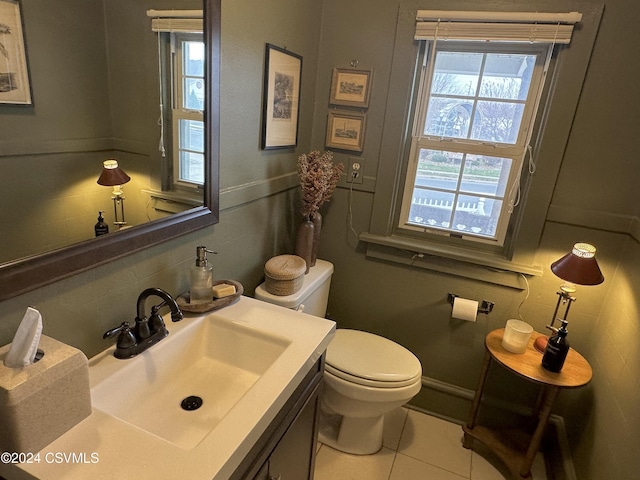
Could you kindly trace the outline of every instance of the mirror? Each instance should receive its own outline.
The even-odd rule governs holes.
[[[205,161],[203,206],[194,208],[159,219],[51,251],[0,263],[0,301],[32,290],[179,236],[217,223],[219,211],[218,194],[219,140],[219,106],[220,0],[205,0],[204,10],[205,14],[204,31],[206,59],[205,68],[205,132],[204,139]],[[45,109],[48,99],[40,97],[32,78],[33,107],[3,106],[0,110],[0,117],[10,114],[12,125],[30,120],[34,109]],[[158,0],[152,5],[150,1],[140,0],[135,2],[140,5],[143,13],[149,8],[169,8],[169,2]],[[41,182],[46,180],[27,166],[23,174]],[[74,8],[63,8],[57,5],[57,12],[62,15],[72,15]],[[40,145],[50,144],[55,149],[57,142],[45,138],[33,140],[40,141]],[[69,81],[77,76],[84,79],[83,72],[68,71]],[[96,28],[81,21],[77,26],[79,30]],[[54,121],[49,128],[42,128],[44,132],[55,133],[56,125]],[[30,38],[28,25],[24,25],[28,50]],[[13,145],[12,140],[0,139],[0,145]],[[87,0],[68,0],[79,5],[86,5]],[[100,6],[103,0],[88,0],[92,5]],[[28,0],[22,0],[23,12],[28,9]],[[99,162],[94,176],[97,181],[101,166]],[[10,235],[11,230],[3,227],[4,236]],[[67,68],[67,65],[55,65],[50,68]],[[58,44],[50,48],[61,48],[70,46]],[[30,155],[25,155],[23,163],[28,163]],[[4,158],[0,153],[0,169]],[[117,3],[125,0],[104,0]],[[106,196],[110,203],[110,194],[107,189]],[[189,8],[195,8],[192,1]],[[35,60],[29,54],[30,62]],[[87,119],[79,118],[78,123]],[[34,6],[36,13],[40,7]]]

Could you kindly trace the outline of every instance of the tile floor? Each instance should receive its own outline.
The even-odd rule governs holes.
[[[400,408],[388,415],[385,421],[385,435],[382,449],[374,455],[361,456],[342,453],[325,445],[320,445],[316,456],[315,480],[502,480],[510,478],[498,460],[493,460],[490,464],[491,453],[481,454],[462,448],[462,429],[460,425],[407,408]],[[546,480],[544,460],[540,453],[535,459],[532,470],[533,480]]]

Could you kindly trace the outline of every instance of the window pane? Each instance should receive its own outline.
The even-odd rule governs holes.
[[[519,104],[504,102],[479,101],[477,105],[479,121],[474,122],[472,137],[473,139],[500,143],[515,144],[517,140],[525,104]]]
[[[464,192],[504,197],[512,164],[512,160],[508,158],[491,157],[479,155],[475,155],[467,154],[465,160],[465,164],[460,189]]]
[[[434,74],[431,91],[434,94],[441,94],[467,96],[475,96],[483,58],[483,54],[479,53],[457,52],[437,52]]]
[[[180,173],[181,177],[180,180],[203,185],[204,183],[204,154],[186,151],[180,151]]]
[[[192,120],[180,120],[180,148],[200,152],[204,152],[204,124],[202,121]]]
[[[449,228],[451,221],[451,215],[453,211],[453,205],[455,198],[455,194],[425,189],[415,188],[413,192],[413,197],[409,215],[409,223],[430,227]]]
[[[197,110],[204,110],[204,80],[199,78],[185,78],[183,90],[185,92],[184,99],[184,107],[188,109]]]
[[[487,54],[486,59],[486,64],[483,75],[480,91],[480,96],[483,97],[526,100],[531,80],[536,59],[536,55],[510,54]]]
[[[430,135],[459,138],[468,138],[470,120],[473,109],[473,103],[457,99],[452,99],[440,97],[432,97],[429,102],[428,111],[424,131],[424,135]]]
[[[435,150],[421,149],[415,183],[416,186],[435,188],[455,191],[457,187],[462,163],[462,154],[458,153]]]
[[[195,76],[204,77],[204,43],[202,42],[187,41],[183,43],[184,74],[188,76]]]
[[[491,237],[495,236],[502,204],[502,200],[489,199],[479,196],[459,195],[454,216],[452,229],[461,232],[470,233],[483,236]]]
[[[190,120],[179,120],[180,128],[179,159],[180,164],[179,175],[181,180],[199,184],[204,184],[204,124],[202,121]]]

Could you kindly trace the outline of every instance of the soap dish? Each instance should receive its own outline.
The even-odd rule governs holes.
[[[227,284],[235,286],[236,290],[236,294],[221,298],[212,298],[212,301],[195,304],[190,304],[190,292],[186,292],[180,295],[176,299],[176,301],[181,310],[185,312],[198,313],[202,313],[217,310],[232,304],[236,302],[243,293],[243,286],[239,282],[232,280],[221,280],[213,282],[213,286],[223,284]]]

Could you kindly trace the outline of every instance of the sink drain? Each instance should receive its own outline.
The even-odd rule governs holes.
[[[188,396],[182,400],[181,404],[181,408],[188,411],[196,410],[201,407],[203,403],[203,399],[198,396]]]

